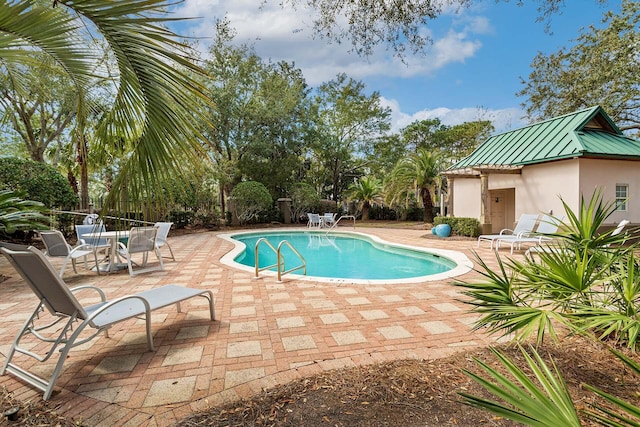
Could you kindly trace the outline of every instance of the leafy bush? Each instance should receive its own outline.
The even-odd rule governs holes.
[[[46,207],[53,208],[60,207],[66,209],[75,207],[78,203],[78,198],[67,179],[54,168],[43,163],[15,158],[0,158],[0,188],[5,188],[14,191],[16,196],[26,200],[31,200],[43,203]]]
[[[447,217],[439,216],[434,219],[434,226],[441,224],[446,224],[450,225],[453,233],[457,235],[473,237],[478,237],[481,232],[481,225],[477,218],[457,217]]]
[[[169,214],[169,221],[174,223],[176,229],[183,229],[192,223],[195,215],[194,212],[186,210],[172,210]]]
[[[269,210],[272,206],[273,200],[267,188],[261,183],[254,181],[247,181],[240,183],[234,187],[230,194],[230,200],[233,203],[237,217],[241,224],[245,224],[252,220],[258,219],[261,212]]]
[[[289,196],[291,199],[291,211],[292,219],[296,222],[298,222],[302,216],[309,212],[314,212],[319,208],[320,198],[313,186],[306,183],[298,183],[293,185]]]

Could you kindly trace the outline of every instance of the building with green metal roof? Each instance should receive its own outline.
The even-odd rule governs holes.
[[[573,209],[577,209],[581,196],[590,197],[596,187],[602,188],[605,200],[619,200],[619,208],[609,219],[614,223],[626,218],[635,223],[640,223],[640,153],[640,141],[625,136],[601,107],[595,106],[490,137],[467,157],[456,163],[443,173],[449,180],[449,214],[459,217],[479,217],[485,233],[499,232],[502,228],[512,228],[515,220],[523,213],[563,213],[561,198]]]

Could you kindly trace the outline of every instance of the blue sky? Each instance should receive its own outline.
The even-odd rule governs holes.
[[[303,9],[280,8],[279,1],[268,0],[264,6],[260,0],[185,0],[175,11],[178,16],[199,18],[180,25],[179,33],[201,38],[200,47],[205,51],[215,30],[214,21],[226,16],[237,31],[236,42],[251,44],[257,53],[265,60],[294,62],[303,72],[308,83],[313,87],[332,79],[341,72],[364,82],[368,91],[378,91],[384,104],[392,109],[393,128],[397,130],[416,120],[438,118],[448,125],[479,119],[491,119],[498,132],[523,126],[522,99],[514,94],[522,88],[520,77],[527,78],[530,72],[530,64],[537,52],[553,53],[563,46],[570,46],[579,35],[580,27],[599,26],[604,12],[608,10],[620,11],[620,0],[610,0],[603,6],[598,0],[568,0],[561,13],[553,16],[550,23],[550,32],[545,32],[545,24],[537,21],[537,2],[524,0],[525,6],[518,6],[515,0],[509,2],[489,0],[474,1],[473,7],[459,11],[448,10],[424,29],[435,40],[423,56],[406,57],[408,65],[402,64],[382,45],[369,57],[360,57],[348,51],[348,44],[337,44],[313,38],[310,27],[311,13]]]

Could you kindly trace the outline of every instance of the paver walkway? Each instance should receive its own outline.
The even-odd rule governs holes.
[[[181,314],[173,306],[153,312],[152,319],[156,352],[148,352],[145,345],[144,322],[135,319],[115,325],[108,337],[101,336],[71,351],[51,400],[59,413],[90,426],[167,426],[193,412],[229,401],[250,396],[266,389],[326,370],[404,358],[435,359],[459,351],[489,344],[493,339],[470,329],[475,317],[459,299],[460,295],[450,280],[415,284],[377,285],[334,284],[299,280],[287,275],[280,284],[275,277],[252,278],[251,274],[222,265],[218,260],[233,246],[210,232],[169,238],[177,262],[166,261],[164,271],[130,277],[125,271],[107,276],[98,276],[80,267],[78,276],[69,268],[64,277],[70,287],[86,284],[98,285],[112,298],[171,283],[212,290],[215,296],[216,322],[209,321],[206,302],[198,298],[185,302]],[[4,361],[14,336],[38,302],[5,259],[0,256],[0,273],[12,277],[0,285],[0,364]],[[358,227],[356,231],[374,234],[386,240],[410,245],[459,250],[473,260],[471,251],[476,249],[475,241],[425,239],[426,230],[364,228]],[[21,400],[40,399],[43,393],[9,376],[0,376],[0,383]],[[36,372],[50,372],[52,363],[34,363],[26,357],[18,357]],[[489,265],[495,265],[495,255],[486,247],[477,251]],[[478,274],[471,272],[460,278],[467,280]]]

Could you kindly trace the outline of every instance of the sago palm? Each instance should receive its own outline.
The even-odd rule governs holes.
[[[117,146],[127,153],[107,202],[112,204],[119,199],[119,192],[125,188],[131,201],[138,201],[166,175],[194,169],[185,165],[196,165],[201,157],[204,141],[198,129],[199,106],[206,98],[194,76],[201,72],[191,59],[191,50],[178,40],[177,35],[166,29],[164,24],[172,20],[165,12],[170,3],[165,0],[71,0],[41,1],[15,0],[0,3],[0,58],[3,72],[9,74],[15,85],[20,86],[21,68],[33,61],[33,49],[43,52],[60,64],[72,80],[76,89],[77,126],[73,133],[76,143],[82,148],[86,134],[85,123],[92,106],[87,103],[87,94],[94,78],[108,78],[106,71],[93,68],[99,56],[91,39],[100,39],[107,47],[107,55],[115,59],[117,67],[116,94],[110,110],[102,113],[102,120],[95,133],[97,146]]]

